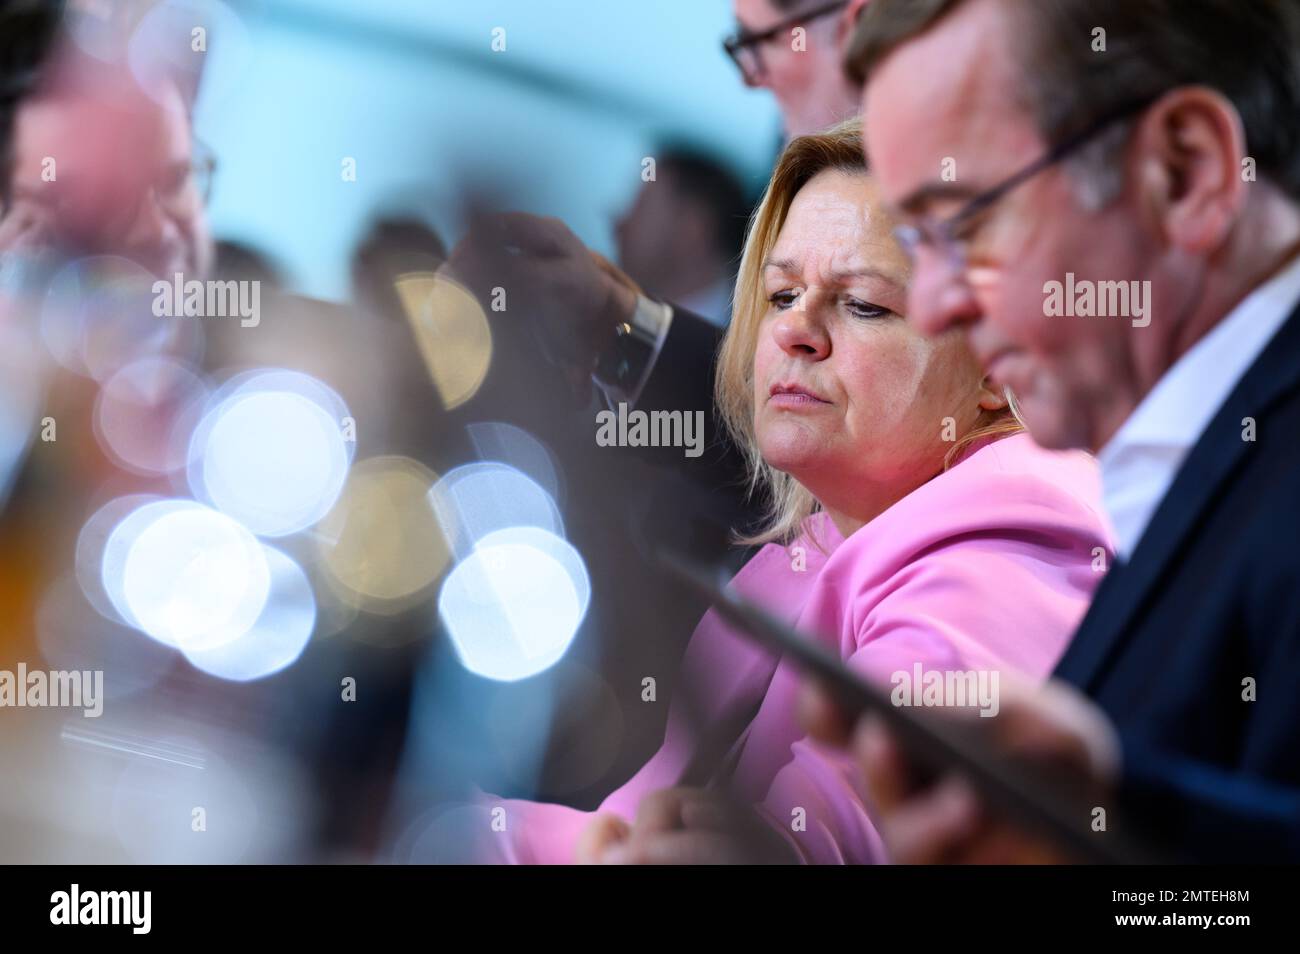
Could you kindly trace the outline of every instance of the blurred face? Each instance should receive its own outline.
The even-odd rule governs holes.
[[[680,234],[685,220],[692,218],[692,211],[681,199],[673,185],[671,173],[661,170],[656,181],[644,183],[633,203],[615,225],[618,263],[629,276],[648,289],[659,290],[673,277],[664,273],[677,262]]]
[[[13,207],[8,218],[51,231],[51,242],[75,254],[112,254],[127,257],[157,276],[170,278],[177,270],[188,277],[203,277],[211,263],[211,247],[202,200],[190,174],[192,156],[189,123],[179,92],[169,86],[159,103],[129,88],[95,95],[66,91],[27,101],[17,113],[15,128],[15,163],[12,181]]]
[[[907,259],[892,237],[892,222],[881,212],[876,184],[867,174],[826,169],[799,191],[763,271],[768,306],[760,325],[754,361],[755,428],[763,458],[807,487],[828,510],[867,520],[941,471],[949,444],[943,440],[945,418],[953,417],[957,435],[966,433],[979,418],[981,400],[1000,403],[981,389],[979,372],[959,336],[924,337],[903,318],[909,269]]]
[[[1137,328],[1125,317],[1067,317],[1048,310],[1046,285],[1074,278],[1096,282],[1152,279],[1148,302],[1157,328],[1162,310],[1184,308],[1197,283],[1159,268],[1149,231],[1138,224],[1133,200],[1127,193],[1098,213],[1083,208],[1068,168],[1058,164],[1016,188],[963,229],[964,266],[943,250],[923,245],[918,251],[909,303],[909,319],[927,335],[962,329],[978,362],[994,384],[1014,390],[1032,435],[1044,446],[1099,449],[1141,399],[1153,373],[1137,353],[1152,328]],[[922,35],[894,50],[873,72],[862,100],[866,150],[886,205],[901,220],[942,219],[1041,156],[1049,148],[1017,96],[1024,87],[1010,38],[1023,34],[1003,3],[971,0]]]
[[[787,135],[793,137],[818,131],[853,115],[857,109],[858,91],[843,74],[842,57],[848,41],[853,14],[851,10],[816,19],[801,26],[806,33],[800,49],[796,49],[792,27],[759,44],[757,49],[764,68],[752,81],[753,85],[771,90],[777,101]],[[761,32],[801,11],[819,6],[818,0],[803,0],[788,9],[780,9],[770,0],[733,0],[734,15],[741,28],[750,32]]]

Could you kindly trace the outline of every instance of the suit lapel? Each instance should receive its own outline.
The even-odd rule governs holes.
[[[1264,414],[1277,401],[1300,383],[1300,308],[1298,306],[1239,383],[1186,458],[1127,564],[1114,568],[1097,592],[1090,608],[1056,670],[1056,675],[1085,689],[1093,683],[1119,645],[1154,588],[1169,569],[1171,561],[1182,548],[1211,502],[1221,497],[1223,485],[1257,444],[1242,440],[1243,418],[1255,418],[1259,440],[1291,440],[1291,435],[1271,435],[1265,431]]]

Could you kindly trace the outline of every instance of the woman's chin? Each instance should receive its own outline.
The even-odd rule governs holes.
[[[825,442],[804,434],[792,438],[787,437],[760,442],[760,448],[764,461],[770,466],[799,480],[800,474],[813,472],[824,462],[827,448]]]

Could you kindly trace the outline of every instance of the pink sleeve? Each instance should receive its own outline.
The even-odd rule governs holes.
[[[704,615],[692,636],[680,667],[678,683],[670,700],[663,744],[643,767],[605,799],[597,810],[633,821],[641,798],[651,791],[679,785],[700,744],[693,721],[706,726],[730,725],[761,697],[774,665],[769,653],[728,629],[712,610]],[[491,840],[481,854],[483,862],[561,864],[572,862],[578,836],[593,814],[554,804],[481,797],[479,804],[504,807],[507,830],[507,837]],[[804,585],[797,575],[782,572],[777,578],[786,582],[773,585],[771,568],[789,565],[783,548],[769,545],[751,559],[731,583],[774,608],[793,605],[786,588]],[[693,699],[693,718],[684,699]]]
[[[574,853],[579,836],[595,813],[556,804],[516,799],[501,799],[484,794],[476,803],[489,811],[496,806],[504,809],[505,831],[494,833],[505,836],[487,840],[475,853],[475,862],[482,863],[523,864],[569,864],[575,862]],[[691,750],[688,728],[677,705],[670,703],[668,725],[664,743],[651,759],[630,779],[608,796],[597,810],[602,813],[617,814],[629,822],[633,820],[640,798],[648,792],[676,784],[680,770]]]
[[[857,647],[848,658],[849,666],[890,689],[892,674],[920,664],[924,670],[1011,670],[1034,677],[1046,677],[1087,605],[1087,588],[1076,589],[1005,535],[959,536],[909,563],[878,587],[855,592],[853,624]],[[777,773],[761,805],[762,814],[781,831],[806,863],[878,863],[887,859],[861,797],[856,765],[851,759],[803,738],[791,747],[792,759]]]
[[[573,854],[580,833],[593,814],[562,805],[517,799],[503,799],[485,794],[475,802],[475,816],[472,823],[481,829],[482,835],[474,840],[472,861],[481,864],[568,864],[574,862]]]
[[[646,764],[601,803],[598,812],[614,814],[632,822],[641,798],[650,791],[678,785],[699,744],[680,694],[690,693],[702,710],[698,717],[707,724],[719,724],[732,716],[734,711],[761,684],[763,653],[723,628],[710,612],[696,630],[683,661],[680,679],[669,705],[664,742]],[[572,864],[578,836],[594,814],[559,805],[481,795],[475,805],[504,808],[505,831],[475,847],[475,861],[482,863],[545,864]]]

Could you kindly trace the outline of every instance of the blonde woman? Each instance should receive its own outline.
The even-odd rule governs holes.
[[[716,395],[724,418],[750,461],[753,483],[772,499],[769,524],[752,542],[765,544],[730,584],[828,645],[854,668],[889,685],[922,671],[1002,672],[1041,678],[1050,671],[1089,600],[1109,553],[1094,464],[1086,455],[1046,453],[1021,432],[1007,397],[986,387],[973,357],[956,334],[927,340],[903,316],[910,270],[865,166],[857,122],[794,140],[785,151],[751,227],[738,278],[734,316],[719,358]],[[694,703],[672,705],[663,747],[634,777],[607,798],[595,815],[560,806],[505,800],[507,832],[491,840],[497,860],[541,862],[881,861],[884,855],[847,761],[804,740],[794,711],[801,678],[794,666],[753,647],[709,612],[692,636],[679,685]],[[750,711],[709,790],[679,787],[705,736]]]

